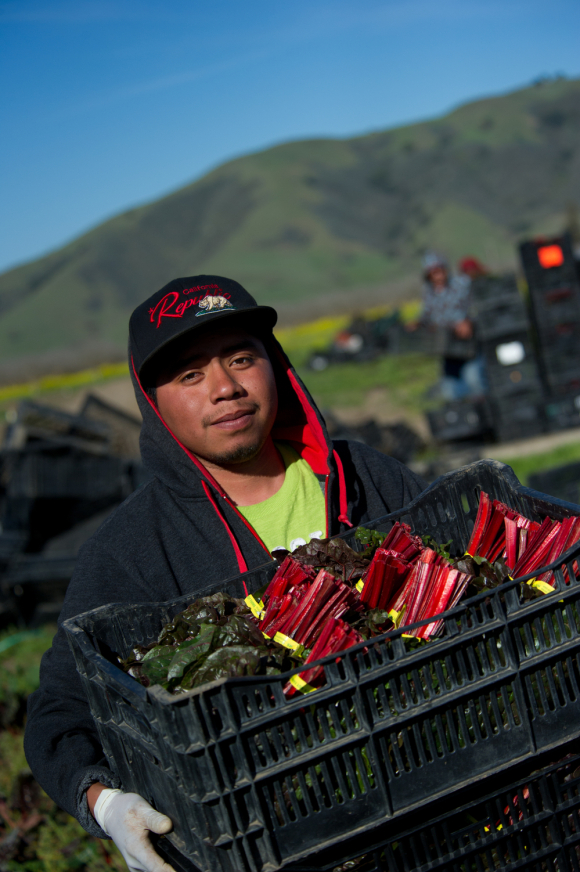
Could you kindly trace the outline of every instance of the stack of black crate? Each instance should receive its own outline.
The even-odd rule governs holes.
[[[570,235],[565,234],[557,238],[525,242],[520,247],[522,262],[528,285],[531,311],[537,338],[540,368],[546,395],[546,416],[551,430],[580,425],[580,283]]]
[[[530,336],[530,322],[525,303],[518,288],[515,275],[507,274],[499,276],[487,276],[474,280],[472,287],[472,297],[478,338],[485,363],[488,386],[488,401],[493,429],[499,442],[524,438],[542,432],[545,428],[542,385]]]

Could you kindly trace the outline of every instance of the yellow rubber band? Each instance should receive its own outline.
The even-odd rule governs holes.
[[[395,626],[395,628],[399,628],[401,622],[404,614],[408,605],[404,604],[401,610],[398,612],[394,609],[388,612],[389,617],[392,619]]]
[[[356,584],[356,586],[355,586],[358,591],[362,593],[363,589],[364,589],[365,583],[364,583],[361,578]]]
[[[265,612],[265,608],[264,604],[261,600],[257,600],[253,595],[248,595],[245,599],[245,603],[250,609],[253,615],[260,620],[264,617]]]
[[[289,680],[289,682],[293,687],[301,692],[306,693],[311,692],[317,689],[313,687],[308,684],[298,675],[293,675]]]
[[[534,588],[540,590],[543,594],[547,595],[555,591],[557,589],[546,582],[534,578],[527,581],[526,583]],[[513,580],[512,576],[508,576],[509,580]]]
[[[279,632],[277,632],[274,637],[274,641],[283,646],[294,651],[298,654],[301,654],[304,650],[304,646],[298,643],[294,640],[287,636]]]
[[[473,559],[473,556],[475,555],[470,554],[467,550],[464,555],[465,556],[469,557]]]
[[[546,595],[554,592],[556,588],[543,581],[535,579],[533,579],[529,581],[528,580],[527,584],[539,590]]]

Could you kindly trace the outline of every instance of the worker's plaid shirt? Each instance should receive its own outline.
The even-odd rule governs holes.
[[[421,321],[426,324],[431,324],[443,328],[449,328],[468,317],[470,308],[470,288],[471,282],[467,276],[453,276],[449,282],[448,286],[440,291],[436,292],[430,283],[425,283],[423,291],[423,310],[421,316]]]

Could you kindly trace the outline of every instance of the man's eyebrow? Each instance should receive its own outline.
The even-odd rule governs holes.
[[[220,352],[222,356],[226,356],[248,348],[258,349],[258,342],[250,336],[246,339],[238,341],[226,347]],[[191,365],[197,361],[207,356],[200,352],[194,352],[182,358],[174,362],[176,363],[171,367],[172,371],[177,371],[183,368]]]

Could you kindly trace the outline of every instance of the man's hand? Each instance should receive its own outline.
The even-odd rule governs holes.
[[[119,849],[131,872],[174,872],[173,868],[163,861],[153,848],[148,836],[149,830],[160,835],[169,832],[173,826],[170,818],[156,811],[144,798],[134,793],[125,793],[98,785],[100,789],[92,812],[98,824],[112,839]]]
[[[453,330],[456,336],[460,339],[466,340],[471,338],[473,335],[473,326],[471,321],[467,318],[455,323]]]

